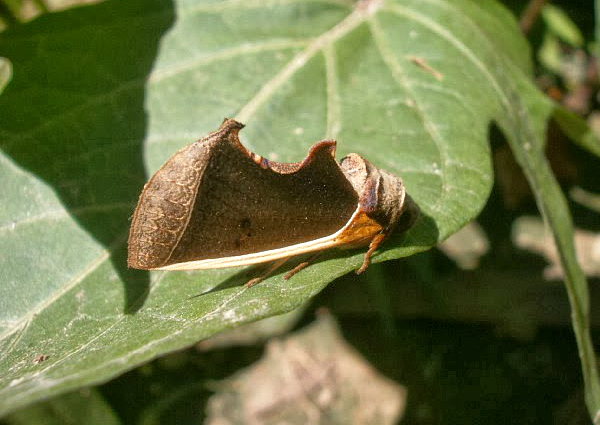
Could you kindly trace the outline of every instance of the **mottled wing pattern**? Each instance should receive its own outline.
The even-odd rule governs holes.
[[[358,195],[333,158],[336,142],[326,141],[316,144],[302,163],[290,164],[271,162],[249,152],[240,144],[237,134],[243,125],[228,119],[218,131],[176,153],[149,181],[143,191],[133,219],[129,242],[129,265],[138,268],[155,268],[183,262],[241,255],[284,247],[312,240],[333,234],[346,224],[358,206]]]
[[[296,172],[282,173],[273,170],[273,164],[264,168],[255,163],[239,146],[228,141],[215,146],[200,183],[191,218],[179,243],[171,256],[169,263],[233,256],[269,250],[297,244],[333,234],[344,226],[357,208],[358,197],[331,154],[331,145],[322,144],[319,149],[313,150],[307,160]]]

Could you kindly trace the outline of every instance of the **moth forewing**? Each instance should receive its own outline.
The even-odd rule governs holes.
[[[360,204],[350,219],[345,226],[333,234],[320,238],[302,243],[288,246],[281,248],[241,255],[177,263],[151,269],[152,270],[195,270],[232,267],[250,265],[263,263],[328,249],[336,247],[342,247],[353,242],[358,242],[357,238],[364,241],[365,235],[357,235],[356,240],[346,233],[351,229],[356,219],[360,213]]]

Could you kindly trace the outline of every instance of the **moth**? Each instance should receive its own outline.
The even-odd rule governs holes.
[[[302,254],[320,252],[332,248],[352,248],[368,246],[363,263],[356,273],[362,273],[369,265],[374,252],[395,229],[404,231],[413,224],[418,214],[418,208],[407,194],[402,179],[373,165],[357,154],[350,154],[337,163],[335,159],[336,140],[323,140],[313,145],[303,161],[296,163],[274,162],[247,150],[239,140],[238,134],[244,125],[232,119],[226,119],[218,130],[178,151],[153,175],[144,187],[133,215],[128,243],[128,265],[132,268],[151,270],[189,270],[219,268],[274,262],[268,274],[289,258]],[[305,266],[305,261],[285,276],[289,277]],[[248,282],[247,287],[263,279],[266,275]]]

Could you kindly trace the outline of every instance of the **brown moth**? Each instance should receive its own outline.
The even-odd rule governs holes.
[[[322,140],[311,147],[306,158],[300,163],[282,163],[271,161],[247,150],[240,142],[237,134],[245,125],[227,118],[218,130],[178,151],[152,176],[141,193],[132,221],[128,243],[128,265],[133,268],[152,270],[191,270],[230,267],[276,261],[275,269],[290,257],[337,247],[344,249],[369,245],[358,274],[368,267],[373,253],[395,228],[408,229],[418,214],[418,209],[406,193],[402,179],[376,167],[357,154],[349,154],[338,164],[335,160],[335,140]],[[307,264],[302,262],[287,278]],[[261,281],[263,277],[250,281],[248,285]]]

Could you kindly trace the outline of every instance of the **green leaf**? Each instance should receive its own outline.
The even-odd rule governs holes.
[[[106,402],[98,391],[94,389],[85,388],[80,390],[59,396],[47,401],[38,403],[16,411],[4,418],[5,423],[9,425],[55,425],[75,424],[102,425],[117,425],[121,423],[117,416]]]
[[[561,73],[562,67],[562,49],[558,37],[551,33],[545,33],[543,39],[543,41],[538,51],[538,58],[541,64],[549,70],[557,74]]]
[[[0,95],[6,86],[12,78],[12,66],[10,62],[6,58],[0,57]]]
[[[581,123],[576,120],[562,108],[554,104],[551,100],[540,94],[522,74],[515,74],[513,79],[500,79],[501,84],[507,88],[506,104],[512,107],[498,122],[505,134],[516,160],[522,168],[536,198],[537,205],[547,225],[551,229],[565,276],[564,282],[570,302],[572,326],[577,340],[579,355],[582,365],[586,403],[590,417],[597,424],[600,417],[600,382],[594,348],[591,338],[589,315],[589,291],[584,273],[576,259],[572,218],[565,198],[544,154],[546,122],[553,117],[558,117],[557,122],[567,132],[577,137],[577,142],[594,154],[599,150],[599,142],[587,132],[581,131]],[[523,96],[514,96],[518,92]]]
[[[524,120],[540,132],[549,114],[524,114],[521,105],[542,96],[531,87],[529,50],[512,16],[494,1],[443,1],[247,0],[111,1],[48,15],[4,33],[0,43],[0,53],[13,63],[13,79],[0,98],[0,205],[0,271],[0,414],[44,397],[105,380],[163,353],[180,348],[240,324],[290,311],[323,289],[332,280],[357,268],[362,263],[362,251],[333,252],[286,282],[279,273],[247,291],[241,286],[256,270],[229,269],[189,273],[148,273],[126,269],[125,257],[129,218],[144,182],[175,150],[216,129],[224,117],[234,117],[248,124],[241,137],[251,150],[281,161],[300,161],[314,142],[324,138],[338,139],[338,156],[354,151],[404,178],[409,193],[422,209],[421,218],[406,236],[393,237],[374,258],[375,262],[402,257],[426,249],[449,236],[477,215],[485,203],[493,181],[487,136],[490,123],[495,120],[515,142]],[[33,361],[40,354],[50,356],[43,363]]]
[[[563,10],[556,6],[547,4],[542,10],[542,16],[550,31],[562,40],[576,47],[582,46],[584,39],[579,29],[576,25]]]
[[[593,131],[584,119],[570,111],[564,107],[559,105],[551,105],[552,109],[552,118],[560,126],[562,131],[574,142],[584,149],[595,156],[600,157],[600,143]]]

